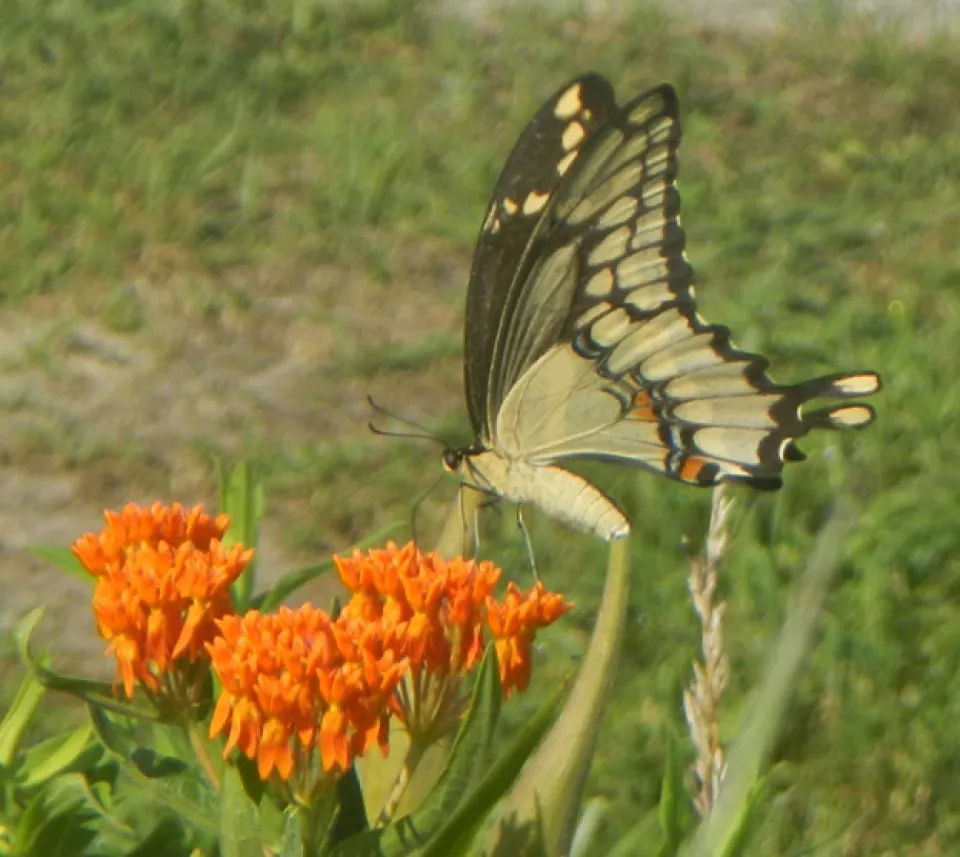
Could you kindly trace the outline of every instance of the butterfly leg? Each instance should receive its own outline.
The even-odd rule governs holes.
[[[498,507],[499,498],[495,493],[466,482],[461,482],[459,495],[462,530],[461,546],[462,554],[465,558],[470,556],[477,557],[479,550],[479,518],[481,509],[489,507]],[[467,495],[468,490],[471,494]]]
[[[431,494],[443,478],[442,474],[429,488],[418,497],[413,506],[411,512],[411,533],[414,543],[419,544],[417,536],[417,520],[422,504]]]
[[[527,552],[529,565],[535,581],[540,580],[537,568],[531,539],[522,514],[522,506],[518,504],[516,508],[517,510],[517,525],[523,537],[525,547]]]

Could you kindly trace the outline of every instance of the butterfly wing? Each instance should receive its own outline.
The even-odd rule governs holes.
[[[545,330],[530,288],[536,289],[538,279],[529,270],[537,264],[545,213],[559,186],[580,157],[592,134],[616,116],[617,108],[612,86],[601,76],[590,73],[564,86],[538,110],[511,153],[498,181],[484,219],[474,257],[468,291],[465,332],[465,382],[469,414],[476,436],[490,439],[495,417],[505,393],[516,377],[517,367],[506,373],[507,344],[519,331],[552,343],[560,331]],[[562,297],[559,318],[564,318],[569,311],[572,293]]]
[[[759,487],[779,487],[783,462],[803,458],[794,441],[815,428],[865,427],[875,418],[871,407],[857,402],[806,412],[803,405],[818,397],[851,398],[879,390],[880,378],[873,372],[841,373],[782,387],[767,375],[767,359],[735,348],[727,329],[701,320],[695,305],[692,270],[683,253],[685,238],[680,222],[680,200],[675,186],[680,129],[675,92],[663,85],[618,108],[582,140],[575,159],[540,206],[539,218],[525,223],[526,245],[517,271],[485,309],[500,315],[485,319],[495,333],[486,335],[484,357],[489,373],[482,408],[490,444],[512,458],[546,464],[570,458],[610,459],[654,470],[687,482],[711,485],[723,478],[743,479]],[[486,280],[475,268],[471,292]],[[495,207],[487,218],[496,224]]]

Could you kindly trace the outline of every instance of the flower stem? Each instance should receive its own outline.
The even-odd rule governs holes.
[[[396,812],[417,767],[422,758],[427,745],[421,740],[412,738],[406,755],[394,782],[392,789],[376,821],[375,827],[384,827],[392,818]]]
[[[221,783],[219,772],[208,751],[209,745],[199,731],[197,723],[191,722],[186,727],[190,742],[200,766],[215,792],[219,792]]]

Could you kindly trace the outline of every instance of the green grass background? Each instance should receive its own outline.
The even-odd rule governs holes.
[[[358,390],[380,378],[394,394],[385,404],[466,440],[469,434],[459,384],[459,315],[473,241],[493,182],[521,127],[538,104],[566,80],[590,68],[608,74],[623,98],[665,79],[679,88],[685,129],[681,179],[685,224],[704,317],[731,325],[741,346],[769,354],[782,381],[838,369],[875,368],[885,377],[877,424],[862,435],[808,439],[809,462],[789,469],[784,490],[772,497],[741,492],[722,584],[733,678],[723,713],[723,738],[734,738],[743,704],[784,615],[792,583],[837,492],[853,495],[861,513],[807,673],[797,688],[773,759],[775,790],[755,844],[755,854],[932,855],[960,853],[960,532],[960,383],[960,42],[942,34],[912,44],[891,28],[843,14],[839,4],[799,4],[774,32],[744,34],[701,29],[653,5],[636,5],[621,19],[519,8],[476,27],[422,2],[96,1],[0,0],[0,299],[6,307],[70,305],[71,319],[93,316],[119,335],[135,339],[166,320],[130,300],[121,279],[150,246],[174,246],[216,283],[238,270],[282,264],[290,277],[324,265],[349,273],[371,290],[352,302],[350,325],[389,324],[396,267],[415,265],[416,286],[458,321],[439,330],[425,324],[404,348],[362,335],[325,367],[324,382]],[[635,580],[630,632],[618,687],[598,748],[589,791],[611,802],[603,842],[608,844],[656,805],[668,731],[683,732],[680,697],[700,640],[685,588],[688,552],[700,549],[710,495],[647,476],[590,466],[586,471],[623,504],[635,523]],[[233,452],[256,461],[286,538],[301,549],[344,548],[387,520],[405,521],[438,467],[433,447],[369,439],[360,420],[352,433],[285,445],[251,432]],[[545,639],[541,681],[565,671],[582,651],[602,583],[604,546],[529,515],[542,573],[579,603],[574,619]],[[523,546],[508,509],[487,519],[485,550],[518,577],[526,573]],[[97,476],[124,448],[77,457],[47,438],[39,450],[61,467],[88,469],[91,508],[104,496]],[[449,482],[420,508],[420,524],[428,535],[453,490]],[[205,296],[202,318],[214,320],[234,296],[226,286]],[[316,306],[318,324],[329,323],[334,307]],[[215,432],[202,449],[218,450]]]

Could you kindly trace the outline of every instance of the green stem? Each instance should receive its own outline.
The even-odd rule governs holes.
[[[393,817],[423,756],[426,744],[419,740],[412,738],[407,753],[395,779],[393,786],[375,824],[376,827],[385,827]]]
[[[567,853],[598,731],[613,683],[625,623],[629,592],[629,539],[621,539],[610,543],[607,572],[603,595],[590,643],[575,683],[556,722],[528,762],[513,788],[501,815],[502,819],[484,853],[498,853],[518,825],[540,823],[546,853],[550,857]]]
[[[197,723],[191,722],[186,727],[187,733],[198,762],[205,775],[215,792],[219,792],[221,783],[218,769],[211,758],[209,752],[209,744],[199,732]]]

